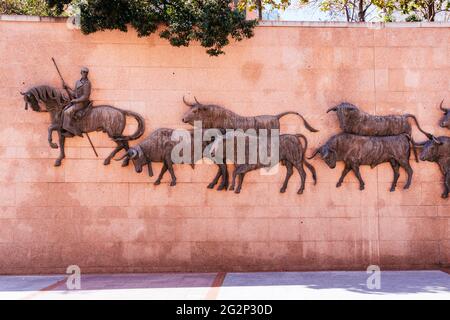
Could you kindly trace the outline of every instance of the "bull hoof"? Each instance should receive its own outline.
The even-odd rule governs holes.
[[[209,189],[213,189],[215,185],[216,184],[211,183],[206,187]]]
[[[230,186],[228,190],[233,191],[234,190],[234,186],[232,186],[234,185]]]
[[[103,164],[105,165],[109,165],[110,163],[110,159],[108,158],[106,159],[105,159]]]
[[[366,186],[362,185],[359,187],[359,191],[360,189],[361,191],[365,189],[365,187]]]
[[[410,185],[405,185],[403,189],[406,190],[410,188]]]
[[[237,188],[234,192],[234,193],[239,194],[240,192],[239,188],[238,190]]]
[[[391,187],[390,190],[390,192],[394,192],[395,191],[395,187]]]
[[[286,189],[287,188],[281,188],[280,191],[280,193],[285,193]]]
[[[61,166],[61,161],[62,163],[61,159],[57,159],[54,164],[55,167],[57,167]]]
[[[303,194],[303,191],[305,190],[298,190],[297,194]]]
[[[445,193],[440,196],[444,199],[447,199],[449,196],[449,194],[447,193]]]
[[[342,184],[343,183],[339,182],[336,184],[336,188],[338,188],[342,186]]]
[[[58,145],[56,143],[50,142],[50,147],[53,149],[58,149]]]
[[[175,186],[176,185],[176,181],[172,181],[170,184],[170,186]]]
[[[158,180],[154,182],[154,185],[160,185],[161,182]]]
[[[228,189],[227,186],[224,186],[222,185],[218,187],[217,190],[218,191],[227,190]]]
[[[121,166],[124,167],[128,166],[129,165],[129,161],[125,160],[123,161]]]

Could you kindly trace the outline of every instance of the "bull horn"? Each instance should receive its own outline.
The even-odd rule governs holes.
[[[131,149],[131,147],[128,151],[128,152],[130,159],[133,159],[137,157],[138,153],[138,151],[134,149]]]
[[[328,109],[326,113],[328,113],[332,111],[337,111],[337,107],[335,107],[337,106],[333,107],[329,109]]]
[[[443,99],[440,104],[439,108],[444,112],[448,112],[448,109],[444,108],[443,109],[443,105],[444,99]]]
[[[116,161],[120,161],[127,157],[129,157],[129,155],[127,151],[123,156],[117,159],[113,159]]]
[[[19,91],[21,95],[25,95],[25,93],[21,91]]]
[[[194,95],[194,99],[197,104],[201,104],[197,99]]]
[[[192,107],[190,108],[194,107],[195,104],[190,104],[186,101],[184,96],[183,95],[183,100],[184,104],[185,104],[190,107]]]
[[[315,149],[317,150],[313,153],[314,154],[306,159],[310,160],[312,159],[319,153],[319,149]]]
[[[414,146],[420,147],[425,145],[427,142],[428,141],[423,141],[425,142],[418,142],[420,143],[414,142]]]
[[[432,136],[432,140],[439,145],[440,145],[444,144],[434,136]]]

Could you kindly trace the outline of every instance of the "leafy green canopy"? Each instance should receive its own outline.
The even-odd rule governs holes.
[[[253,29],[258,22],[254,20],[246,20],[245,13],[237,8],[232,8],[232,0],[90,0],[79,3],[81,11],[81,29],[83,33],[87,34],[102,30],[108,30],[116,29],[126,32],[129,24],[136,29],[140,37],[148,36],[160,29],[159,36],[166,39],[174,46],[188,46],[191,41],[197,41],[206,48],[209,55],[216,56],[224,53],[223,48],[229,44],[230,37],[238,41],[254,36]],[[68,0],[59,1],[53,0],[47,0],[49,7],[62,11],[66,5],[74,1]]]
[[[51,16],[57,16],[62,13],[55,8],[50,8],[47,4],[46,0],[0,0],[0,14],[23,15]]]

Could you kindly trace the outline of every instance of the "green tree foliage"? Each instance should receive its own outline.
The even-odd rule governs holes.
[[[387,15],[392,16],[396,12],[403,13],[401,14],[410,15],[404,20],[413,22],[418,21],[435,21],[436,15],[441,12],[450,12],[450,0],[373,0],[375,5],[382,9]]]
[[[159,31],[159,36],[166,39],[174,46],[187,46],[193,41],[197,41],[206,48],[209,55],[216,56],[224,53],[223,48],[229,44],[230,38],[240,41],[253,36],[253,30],[257,22],[253,20],[246,20],[244,12],[233,6],[233,0],[91,0],[79,2],[81,13],[81,29],[83,33],[88,34],[96,31],[117,29],[126,32],[130,24],[136,30],[139,36],[143,37]],[[65,6],[74,1],[62,0],[64,1],[47,0],[50,7],[62,11]]]
[[[46,0],[0,0],[0,14],[30,15],[43,16],[59,16],[62,12],[55,9],[50,8],[47,5]]]
[[[245,10],[247,8],[250,10],[258,10],[258,16],[259,20],[262,20],[262,14],[263,8],[267,8],[269,7],[275,9],[285,9],[291,4],[291,0],[235,0],[234,2],[237,7],[241,10]]]

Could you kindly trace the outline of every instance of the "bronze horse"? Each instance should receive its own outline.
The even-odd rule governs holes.
[[[87,133],[97,131],[104,131],[118,145],[104,161],[104,165],[108,165],[110,161],[117,153],[123,149],[128,150],[129,146],[128,141],[137,139],[142,136],[145,130],[144,120],[142,116],[132,111],[124,110],[108,105],[101,105],[90,108],[83,117],[74,123],[83,133]],[[48,129],[48,141],[51,148],[58,148],[58,145],[52,141],[52,135],[53,131],[57,131],[59,140],[60,155],[55,162],[55,166],[60,166],[62,161],[65,157],[64,146],[66,137],[74,137],[71,133],[62,128],[63,108],[70,103],[69,97],[60,89],[45,85],[33,87],[25,92],[20,92],[24,97],[26,111],[29,105],[33,111],[40,112],[50,112],[51,124]],[[138,124],[137,130],[132,135],[123,135],[126,123],[126,116],[130,116],[135,118]],[[45,109],[42,109],[39,103],[40,101],[45,105]],[[124,166],[128,165],[128,162],[123,162]]]

